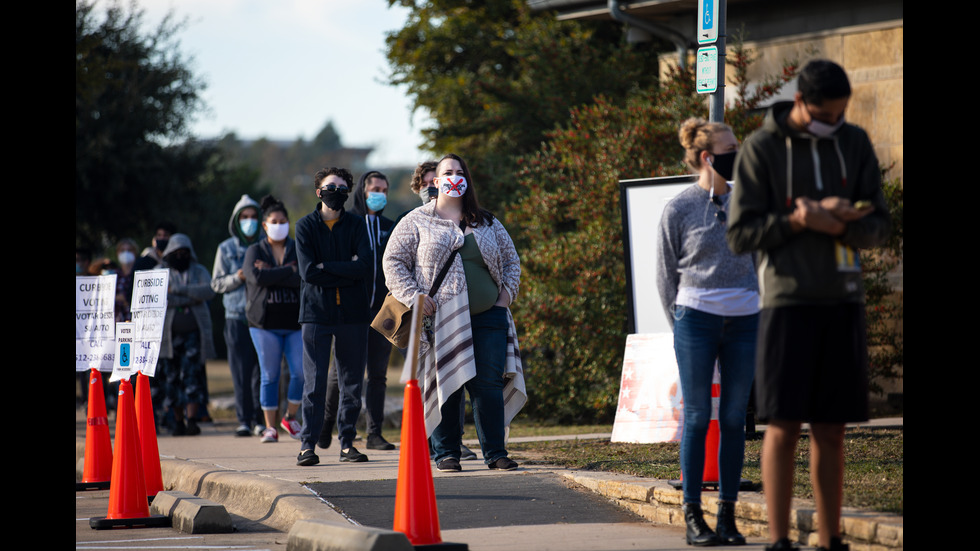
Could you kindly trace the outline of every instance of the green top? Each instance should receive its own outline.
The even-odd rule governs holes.
[[[462,260],[467,286],[468,296],[471,314],[478,314],[489,310],[496,302],[499,294],[498,287],[492,277],[476,242],[473,233],[465,236],[463,246],[458,250]]]

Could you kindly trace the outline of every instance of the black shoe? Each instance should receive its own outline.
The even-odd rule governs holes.
[[[711,546],[718,545],[719,541],[717,536],[706,523],[703,517],[701,505],[696,503],[684,503],[683,508],[686,526],[686,541],[688,545],[699,546]]]
[[[197,423],[194,419],[189,419],[187,422],[186,434],[191,436],[198,435],[202,432]]]
[[[311,466],[315,465],[319,463],[319,458],[315,453],[313,449],[309,449],[301,451],[297,458],[297,466]]]
[[[718,505],[717,514],[716,535],[721,545],[745,545],[746,541],[743,535],[739,533],[735,521],[735,502],[720,501]]]
[[[787,538],[782,538],[774,544],[768,545],[765,547],[765,551],[797,551],[799,548],[795,545]]]
[[[490,470],[502,470],[509,471],[517,469],[519,465],[514,461],[506,457],[502,457],[487,465]]]
[[[470,449],[466,446],[461,444],[460,446],[461,454],[460,460],[475,460],[478,458],[477,454]]]
[[[250,427],[246,424],[242,424],[237,427],[235,431],[235,435],[239,437],[247,437],[252,435]]]
[[[368,457],[364,454],[360,453],[357,449],[352,446],[346,450],[348,451],[341,450],[340,457],[340,462],[368,462]]]
[[[175,421],[173,427],[171,431],[172,436],[182,436],[187,434],[187,426],[183,420],[178,420],[180,421]]]
[[[437,469],[442,472],[459,472],[462,470],[459,461],[455,458],[450,456],[443,459],[437,463]]]
[[[325,419],[324,424],[321,430],[317,444],[322,449],[326,449],[330,447],[332,440],[332,430],[337,421],[333,420]]]
[[[395,446],[384,439],[381,434],[369,434],[367,438],[367,443],[366,445],[367,449],[376,450],[394,450]]]

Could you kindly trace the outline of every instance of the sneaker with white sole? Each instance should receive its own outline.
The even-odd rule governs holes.
[[[292,439],[299,439],[302,428],[301,424],[293,416],[286,416],[281,419],[280,425],[289,435]]]
[[[260,437],[264,434],[267,428],[264,424],[259,424],[253,427],[253,434]]]
[[[460,460],[475,460],[478,458],[476,453],[474,452],[466,446],[461,444],[460,447],[461,455]]]
[[[276,428],[272,427],[268,427],[262,434],[261,443],[274,443],[278,442],[278,432]]]

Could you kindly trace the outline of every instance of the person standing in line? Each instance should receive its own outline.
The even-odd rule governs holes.
[[[438,274],[445,269],[445,278],[432,296],[426,296],[422,302],[423,314],[429,318],[422,333],[420,355],[423,396],[427,430],[430,434],[438,471],[460,472],[461,444],[458,412],[464,386],[473,396],[474,414],[486,466],[495,470],[515,470],[519,465],[508,457],[505,439],[505,427],[527,400],[515,328],[509,307],[518,291],[521,271],[519,258],[510,236],[497,218],[480,207],[468,168],[461,157],[449,153],[440,160],[436,173],[440,193],[436,199],[412,211],[395,227],[383,259],[387,283],[394,298],[413,308],[418,295],[431,293]]]
[[[880,183],[880,167],[869,138],[863,129],[845,122],[844,115],[852,91],[844,68],[827,60],[812,60],[801,70],[794,100],[772,105],[761,128],[746,139],[735,161],[735,184],[726,239],[735,253],[760,251],[759,275],[762,301],[756,367],[756,393],[760,418],[769,419],[761,455],[772,551],[795,549],[788,537],[796,447],[803,421],[810,424],[810,470],[818,516],[819,550],[847,551],[848,546],[841,541],[840,523],[844,461],[844,424],[868,419],[868,381],[864,294],[858,249],[879,246],[889,237],[890,221]]]
[[[683,397],[684,424],[681,445],[681,459],[687,544],[696,546],[745,544],[745,538],[736,530],[735,513],[744,455],[746,409],[754,376],[754,364],[759,305],[758,285],[752,255],[733,255],[725,240],[726,215],[731,189],[730,184],[738,143],[730,127],[724,124],[691,117],[680,126],[679,139],[685,150],[685,163],[698,174],[698,181],[682,191],[667,204],[662,217],[658,237],[657,285],[662,303],[673,331],[674,345]],[[712,531],[704,521],[701,505],[701,490],[705,456],[705,441],[712,412],[712,386],[716,360],[719,367],[721,392],[718,412],[720,435],[718,458],[720,484],[716,531]]]
[[[369,308],[369,319],[373,319],[378,314],[388,292],[381,263],[383,253],[394,222],[381,214],[387,203],[389,183],[386,175],[377,171],[369,171],[363,174],[354,188],[352,214],[363,217],[368,240],[373,253],[371,278],[367,285]],[[396,447],[384,439],[382,433],[387,371],[392,345],[382,334],[369,328],[367,332],[366,372],[367,378],[365,393],[367,420],[367,450],[392,450]],[[324,426],[321,432],[327,431],[326,441],[317,443],[328,446],[339,402],[339,386],[336,367],[329,372]]]
[[[198,263],[190,238],[186,235],[178,233],[172,235],[163,254],[161,268],[169,268],[169,281],[166,313],[159,357],[165,386],[165,397],[164,406],[173,412],[174,422],[172,432],[174,436],[201,434],[196,419],[197,410],[207,403],[202,384],[206,361],[215,357],[212,333],[212,324],[207,301],[215,296],[210,284],[210,276],[205,267]]]
[[[246,305],[246,276],[243,269],[245,254],[249,247],[264,237],[259,224],[259,204],[245,193],[234,206],[228,222],[229,237],[220,243],[215,257],[212,275],[211,286],[215,293],[223,294],[222,302],[225,310],[224,336],[227,348],[228,361],[234,388],[238,426],[235,431],[236,436],[262,435],[267,430],[259,407],[260,397],[260,371],[258,359],[251,337],[245,311]]]
[[[301,281],[299,322],[302,326],[304,378],[304,394],[302,407],[303,427],[300,437],[302,447],[296,461],[299,466],[311,466],[320,463],[315,451],[324,420],[326,391],[332,344],[335,348],[335,365],[340,386],[339,437],[341,449],[340,460],[346,462],[363,462],[369,459],[352,445],[356,432],[355,425],[360,412],[368,326],[368,299],[366,285],[373,276],[370,259],[373,255],[362,218],[346,212],[344,206],[353,183],[353,177],[347,169],[332,167],[318,170],[314,176],[315,192],[320,202],[313,211],[298,222],[296,228],[297,256]]]
[[[262,443],[278,443],[278,425],[294,439],[300,438],[301,425],[295,417],[302,400],[303,386],[303,345],[299,322],[299,280],[295,241],[289,237],[289,219],[285,205],[270,194],[261,201],[263,233],[268,237],[250,246],[245,254],[244,267],[246,278],[246,314],[249,326],[249,332],[258,356],[261,370],[261,384],[260,403],[267,427],[261,438]],[[286,356],[290,377],[287,393],[286,413],[279,422],[279,386],[282,358]]]
[[[152,270],[162,261],[162,253],[166,249],[170,236],[177,233],[177,227],[171,222],[164,221],[157,223],[154,233],[154,235],[151,239],[151,245],[143,250],[140,256],[135,262],[132,271]]]

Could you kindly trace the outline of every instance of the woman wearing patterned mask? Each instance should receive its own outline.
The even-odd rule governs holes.
[[[430,435],[438,470],[443,471],[460,471],[461,443],[458,409],[464,386],[473,400],[475,420],[485,462],[490,469],[513,470],[519,465],[508,457],[505,447],[505,427],[527,400],[514,323],[508,308],[518,291],[521,270],[519,258],[509,235],[497,218],[479,206],[474,185],[465,161],[450,153],[441,159],[436,168],[435,183],[439,191],[435,199],[412,211],[394,229],[385,252],[383,264],[389,290],[396,299],[412,308],[419,294],[428,294],[421,305],[426,319],[420,350],[420,378],[427,395],[424,404],[427,431]],[[431,292],[438,275],[444,271],[445,275],[437,289]],[[428,391],[435,385],[439,392]]]

